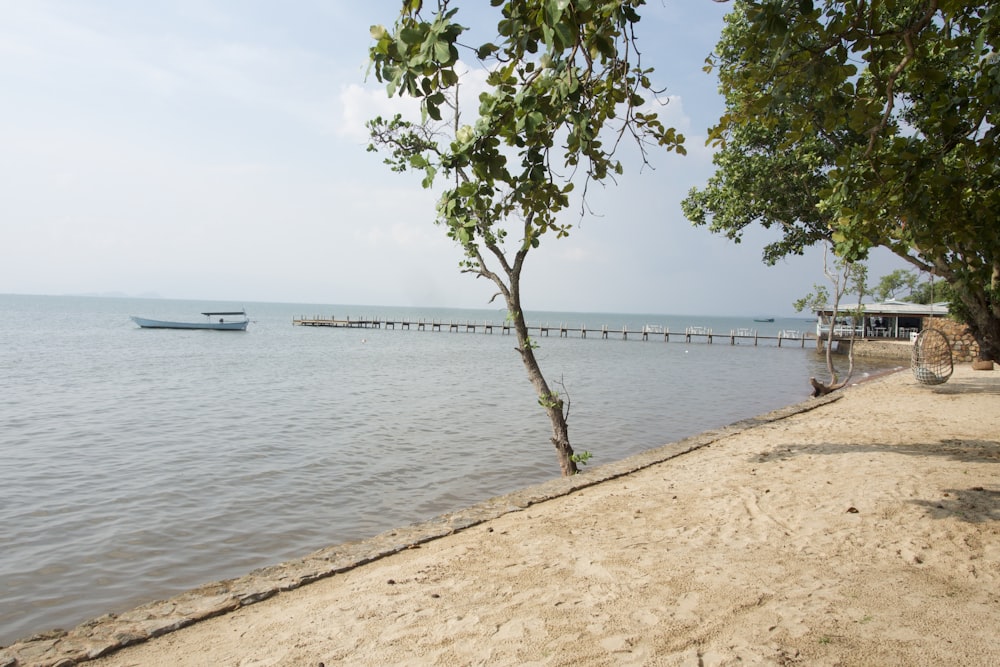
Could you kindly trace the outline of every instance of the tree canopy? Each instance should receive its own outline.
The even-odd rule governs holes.
[[[427,188],[437,180],[446,183],[437,207],[436,220],[464,250],[463,270],[494,282],[505,301],[517,331],[520,355],[553,428],[553,440],[565,475],[577,471],[564,416],[569,404],[550,389],[537,364],[525,324],[520,293],[521,270],[530,252],[546,235],[567,236],[572,226],[561,215],[571,204],[575,186],[592,182],[612,178],[624,170],[614,154],[621,140],[635,140],[644,152],[654,146],[683,153],[683,136],[661,124],[653,104],[657,93],[636,45],[634,32],[644,0],[490,0],[497,26],[494,41],[470,45],[460,42],[467,29],[457,22],[458,9],[447,0],[438,0],[425,16],[422,0],[405,0],[392,28],[373,26],[370,59],[375,78],[384,83],[389,95],[406,95],[420,100],[424,122],[377,118],[371,121],[372,149],[388,152],[387,163],[397,171],[416,170]],[[478,63],[487,71],[485,86],[469,123],[457,92],[467,62]]]
[[[714,158],[718,171],[703,190],[693,190],[683,206],[689,219],[737,239],[749,223],[781,229],[781,239],[764,250],[769,263],[823,238],[832,241],[841,257],[860,260],[872,246],[884,246],[922,270],[945,279],[953,290],[953,310],[968,323],[986,356],[1000,358],[1000,118],[1000,7],[996,3],[940,0],[870,2],[863,0],[737,0],[708,67],[717,72],[727,111],[709,134],[721,149]]]

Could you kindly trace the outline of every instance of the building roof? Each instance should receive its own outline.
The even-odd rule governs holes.
[[[948,303],[944,302],[932,304],[921,304],[905,302],[894,300],[890,300],[880,303],[861,303],[866,316],[904,316],[909,317],[932,316],[947,316],[949,312]],[[856,302],[852,304],[839,304],[838,313],[843,313],[860,308]],[[832,314],[832,307],[828,306],[814,311],[819,315],[827,315]]]

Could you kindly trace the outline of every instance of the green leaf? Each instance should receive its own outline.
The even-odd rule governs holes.
[[[415,45],[421,43],[424,37],[424,32],[420,30],[412,28],[403,28],[399,33],[399,40],[408,45]]]
[[[437,172],[435,168],[428,166],[425,171],[425,175],[421,182],[422,187],[425,189],[429,189],[432,185]]]
[[[451,45],[444,41],[438,41],[434,43],[434,57],[439,63],[446,64],[451,64],[452,60],[451,55]]]
[[[484,60],[490,57],[499,51],[499,47],[492,43],[488,43],[479,47],[476,52],[477,56],[480,60]]]
[[[528,114],[525,118],[525,129],[528,134],[535,134],[539,127],[543,125],[545,121],[545,116],[541,113],[536,111]]]

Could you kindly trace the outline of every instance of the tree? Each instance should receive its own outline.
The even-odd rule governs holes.
[[[867,266],[859,262],[853,262],[838,258],[830,260],[827,243],[824,247],[824,272],[833,289],[833,298],[830,319],[825,346],[825,357],[830,380],[825,384],[820,382],[814,377],[810,378],[814,397],[823,396],[846,386],[853,374],[854,366],[853,350],[856,333],[856,323],[863,322],[864,310],[862,304],[867,288]],[[851,322],[850,329],[848,360],[848,369],[844,378],[840,380],[833,361],[832,352],[836,326],[841,313],[840,306],[841,299],[848,291],[854,291],[858,294],[857,308],[846,312]],[[830,308],[830,292],[824,285],[814,285],[814,291],[793,303],[797,312],[808,310],[815,312]]]
[[[710,222],[714,230],[737,236],[754,221],[781,229],[782,239],[765,259],[772,261],[818,239],[830,239],[841,257],[862,260],[871,246],[885,246],[920,270],[945,279],[953,292],[952,311],[968,324],[986,358],[1000,358],[1000,28],[1000,4],[936,0],[873,3],[863,0],[737,0],[708,68],[717,70],[727,110],[709,135],[721,148],[715,158],[718,171],[703,191],[692,191],[684,211],[695,224]],[[751,157],[758,176],[767,176],[766,168],[786,169],[753,191],[742,181],[740,157]],[[798,187],[799,206],[789,206]]]
[[[717,170],[703,191],[693,187],[681,205],[685,216],[696,225],[708,225],[710,230],[739,243],[746,228],[755,224],[778,231],[779,238],[765,246],[762,260],[769,266],[789,255],[801,255],[808,246],[831,240],[831,216],[819,208],[819,194],[826,182],[825,172],[832,164],[835,156],[833,146],[819,137],[807,137],[791,146],[783,144],[789,125],[779,120],[776,127],[770,128],[756,123],[733,126],[724,145],[712,158]],[[730,105],[730,113],[735,113],[736,101]]]
[[[899,296],[907,296],[912,295],[917,288],[918,278],[918,274],[912,270],[897,269],[882,277],[874,291],[875,298],[879,301],[885,301],[891,299],[895,299]],[[907,294],[900,294],[904,289]]]
[[[387,163],[396,171],[416,170],[427,188],[437,179],[448,183],[438,202],[436,220],[463,249],[462,271],[493,281],[504,299],[516,333],[520,357],[551,424],[552,438],[564,476],[578,472],[568,433],[568,404],[551,388],[541,372],[525,322],[521,293],[521,273],[529,254],[546,236],[565,237],[572,227],[558,215],[570,206],[575,185],[604,181],[624,172],[614,153],[624,138],[637,141],[644,162],[647,148],[654,145],[683,153],[683,136],[665,127],[646,106],[655,96],[649,70],[642,67],[634,32],[643,0],[491,0],[490,5],[498,12],[496,42],[470,47],[458,42],[466,29],[456,22],[457,9],[446,0],[438,0],[431,16],[424,17],[422,0],[405,0],[392,29],[374,25],[370,58],[375,77],[386,84],[388,95],[405,95],[421,100],[422,122],[376,118],[369,123],[373,149],[388,151]],[[486,90],[479,95],[477,120],[463,124],[458,91],[461,70],[460,47],[487,67]]]
[[[943,302],[951,302],[955,301],[951,289],[946,282],[935,282],[931,276],[931,279],[923,283],[919,283],[911,293],[905,300],[915,303],[928,304]]]

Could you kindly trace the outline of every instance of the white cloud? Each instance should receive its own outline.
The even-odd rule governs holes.
[[[338,135],[360,144],[366,144],[370,137],[365,123],[376,117],[390,118],[398,113],[407,118],[420,118],[419,101],[412,98],[389,98],[383,87],[368,87],[353,83],[342,87],[339,94],[340,119],[337,130]]]
[[[681,95],[660,96],[657,100],[647,101],[642,110],[646,113],[656,113],[663,124],[667,127],[672,127],[685,134],[689,133],[691,129],[691,120],[684,110],[683,101]]]
[[[367,143],[369,136],[365,125],[367,121],[378,116],[388,119],[398,113],[405,119],[418,123],[421,117],[419,101],[410,97],[388,96],[385,86],[377,82],[372,74],[369,82],[364,85],[353,83],[341,87],[338,98],[341,112],[337,135],[359,143]],[[477,115],[478,95],[486,89],[485,81],[488,74],[485,70],[461,62],[455,67],[460,74],[460,87],[462,116],[470,122]]]

